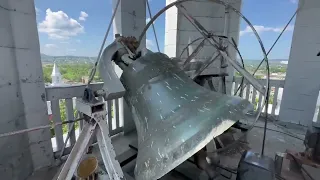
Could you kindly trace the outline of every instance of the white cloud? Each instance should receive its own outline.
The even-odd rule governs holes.
[[[290,0],[291,3],[296,4],[298,3],[298,0]]]
[[[45,48],[54,49],[54,48],[58,48],[58,46],[54,44],[45,44]]]
[[[285,27],[267,27],[259,25],[254,25],[254,27],[259,34],[260,34],[264,32],[278,32],[280,33],[283,29]],[[254,32],[252,30],[248,25],[244,30],[240,31],[240,36],[242,36],[246,34],[250,34]],[[294,27],[293,25],[289,25],[285,31],[293,31]]]
[[[80,13],[79,20],[81,21],[85,21],[88,16],[88,14],[86,12],[82,11]]]
[[[152,40],[146,39],[146,48],[147,48],[151,50],[153,49],[155,44],[154,43]]]
[[[70,37],[79,35],[79,34],[84,32],[84,28],[79,22],[72,18],[71,17],[70,19],[66,13],[62,11],[52,12],[50,8],[46,10],[46,15],[45,20],[38,24],[38,28],[39,32],[40,32],[48,34],[49,38],[54,39],[69,39]]]

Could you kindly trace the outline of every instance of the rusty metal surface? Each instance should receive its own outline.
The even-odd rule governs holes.
[[[233,125],[238,120],[243,118],[243,114],[252,108],[252,105],[246,100],[239,98],[224,95],[210,91],[198,85],[183,72],[174,61],[170,60],[166,55],[159,53],[149,53],[136,61],[126,68],[122,75],[121,80],[126,90],[125,99],[131,108],[137,130],[139,142],[139,149],[135,171],[135,177],[139,180],[143,180],[158,179],[173,169],[202,148],[211,140],[222,133]]]

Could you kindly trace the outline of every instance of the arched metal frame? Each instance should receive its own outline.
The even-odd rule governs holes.
[[[266,50],[259,35],[254,27],[250,21],[239,11],[231,5],[220,0],[208,0],[208,1],[222,5],[238,14],[247,24],[252,30],[257,39],[260,46],[262,52],[264,56],[264,60],[266,63],[267,76],[265,88],[264,98],[262,107],[258,112],[256,116],[254,121],[247,132],[242,135],[239,139],[243,138],[251,129],[253,129],[261,114],[264,106],[266,107],[265,109],[266,113],[268,110],[268,103],[270,87],[269,76],[270,78],[269,64]],[[158,17],[171,7],[180,5],[185,2],[196,1],[194,0],[179,0],[169,4],[158,12],[155,16],[153,16],[149,22],[147,24],[139,37],[138,42],[140,43],[149,28]],[[237,144],[237,140],[233,143],[228,145],[223,148],[217,150],[216,152],[220,152],[232,147]],[[204,40],[209,39],[213,40],[212,39],[211,37],[206,37],[203,33],[199,31],[200,32],[203,36]],[[201,27],[201,23],[197,23],[196,25],[192,24],[198,29],[199,30],[199,24]],[[209,41],[218,52],[220,50],[210,41]],[[233,47],[237,49],[234,44],[230,43],[230,41],[228,41]],[[251,75],[250,73],[243,69],[246,72]],[[240,71],[239,72],[242,74]],[[267,117],[267,113],[266,114]]]

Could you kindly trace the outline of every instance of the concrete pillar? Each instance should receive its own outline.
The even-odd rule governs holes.
[[[320,57],[316,56],[320,49],[319,43],[320,43],[320,0],[308,0],[306,1],[300,1],[299,5],[304,4],[298,13],[296,19],[290,55],[288,65],[282,101],[279,115],[280,121],[306,125],[306,126],[311,124],[315,112],[315,108],[319,92],[320,80],[319,81],[320,73]]]
[[[138,39],[143,29],[146,25],[146,5],[145,0],[121,0],[120,4],[119,6],[114,20],[113,29],[114,34],[120,34],[123,36],[133,36],[137,38]],[[145,41],[145,37],[144,39],[141,43],[141,47],[145,47],[146,42]],[[113,9],[114,9],[116,5],[118,0],[113,0]]]
[[[0,121],[0,133],[2,133],[49,124],[47,113],[44,83],[43,81],[39,42],[37,30],[35,9],[33,0],[0,0],[0,19],[0,103],[0,112],[1,116]],[[0,169],[1,179],[9,179],[16,180],[25,179],[36,169],[47,166],[50,166],[53,161],[53,154],[51,146],[51,138],[49,129],[45,129],[0,139]]]
[[[232,36],[238,43],[239,35],[240,23],[240,19],[237,14],[230,10],[228,15],[226,16],[226,9],[222,5],[207,1],[208,0],[201,0],[194,2],[186,2],[182,4],[194,18],[195,17],[208,31],[211,31],[215,34],[219,35],[223,35],[225,30],[225,16],[227,17],[227,26],[226,33],[230,40]],[[167,55],[171,57],[178,57],[181,55],[182,51],[189,43],[198,38],[202,36],[194,27],[183,15],[175,6],[166,11],[165,38],[165,46],[164,50]],[[198,61],[202,61],[212,56],[215,49],[209,43],[205,43],[205,45],[195,60]],[[233,79],[234,70],[230,65],[227,70],[230,76],[226,78],[227,82],[227,93],[231,93],[231,87]],[[212,73],[219,73],[220,60],[214,62],[205,72]],[[236,8],[240,11],[242,2],[243,1],[239,0],[232,4]],[[236,57],[236,51],[229,47],[229,54],[234,60]],[[188,54],[184,53],[181,57],[183,62],[187,58]],[[196,47],[201,41],[196,42],[190,49],[195,49]],[[177,0],[166,0],[167,5]]]
[[[146,25],[146,4],[145,0],[121,0],[120,4],[117,11],[113,24],[113,30],[114,34],[120,34],[123,36],[133,36],[138,39],[143,29]],[[124,128],[124,134],[130,132],[135,129],[135,127],[130,110],[126,102],[121,98],[119,105],[120,112],[124,112],[123,116]],[[115,70],[120,79],[122,71],[118,66],[115,66]],[[140,45],[141,49],[142,48],[146,47],[146,37],[144,37]],[[118,0],[113,0],[113,8],[114,10]]]

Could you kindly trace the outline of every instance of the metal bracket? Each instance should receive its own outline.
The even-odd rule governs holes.
[[[84,126],[70,154],[59,175],[57,180],[69,180],[73,177],[79,163],[87,147],[92,136],[95,135],[97,136],[98,143],[101,155],[108,174],[110,180],[119,180],[124,179],[124,175],[119,163],[116,159],[116,156],[111,141],[109,134],[109,129],[107,124],[106,117],[105,102],[88,103],[81,99],[76,101],[76,109],[89,117],[91,117],[91,121]]]

